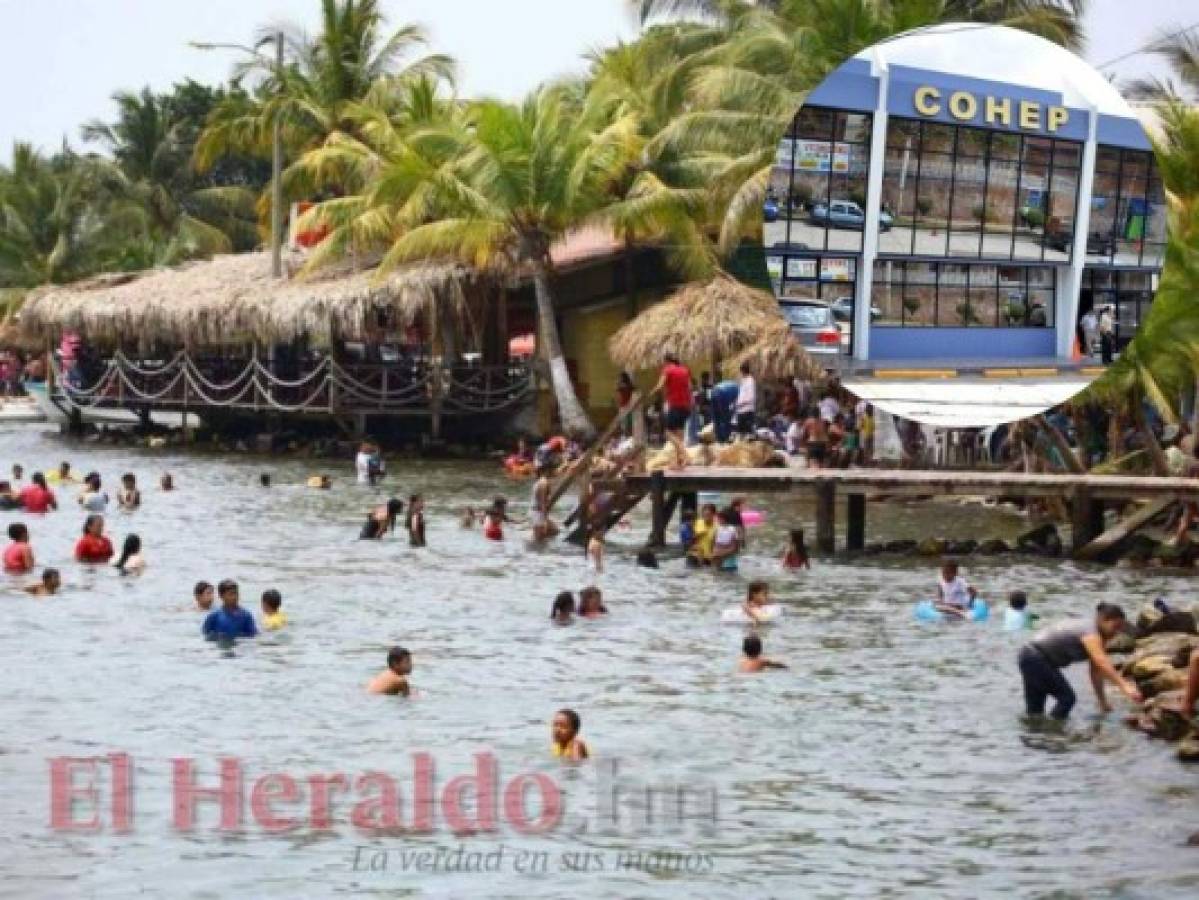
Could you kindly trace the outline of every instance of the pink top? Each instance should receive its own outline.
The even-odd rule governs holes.
[[[11,542],[5,549],[3,555],[3,562],[4,570],[11,574],[23,574],[29,572],[32,568],[32,550],[28,543]]]

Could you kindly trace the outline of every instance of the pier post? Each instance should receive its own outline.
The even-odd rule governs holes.
[[[818,552],[830,554],[835,552],[835,508],[836,492],[835,483],[831,481],[821,481],[816,483],[816,545]]]
[[[865,545],[866,499],[865,494],[857,493],[847,495],[847,549],[851,551],[862,551]]]
[[[661,471],[656,471],[651,474],[651,510],[652,518],[651,531],[648,546],[656,548],[664,547],[667,519],[665,488],[665,474]]]
[[[1075,488],[1071,500],[1071,528],[1072,532],[1071,545],[1073,553],[1077,553],[1097,538],[1104,530],[1104,508],[1103,501],[1093,497],[1090,492],[1082,488]]]

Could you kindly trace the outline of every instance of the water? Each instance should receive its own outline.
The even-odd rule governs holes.
[[[604,586],[609,618],[555,629],[547,619],[555,591],[587,583],[583,561],[574,550],[529,551],[513,529],[502,547],[458,526],[460,508],[506,491],[521,514],[527,493],[487,464],[395,462],[385,491],[357,488],[339,463],[332,492],[306,490],[301,481],[323,464],[178,455],[67,444],[34,428],[0,432],[0,466],[50,467],[62,458],[103,473],[110,490],[122,471],[136,471],[146,494],[141,511],[108,517],[116,543],[133,528],[144,538],[149,569],[137,580],[80,567],[68,559],[83,516],[62,490],[63,511],[29,521],[39,562],[64,569],[63,595],[39,602],[1,587],[0,655],[6,662],[0,721],[0,896],[225,896],[630,897],[859,896],[1194,897],[1199,890],[1199,852],[1179,846],[1199,825],[1199,779],[1161,746],[1125,729],[1115,716],[1098,720],[1084,670],[1070,673],[1082,699],[1065,733],[1034,734],[1021,724],[1015,644],[997,625],[916,626],[910,604],[928,591],[932,567],[912,561],[817,562],[813,572],[786,578],[776,570],[786,525],[811,521],[810,509],[786,497],[762,504],[768,515],[737,578],[688,573],[674,560],[655,571],[634,568],[627,553],[648,530],[644,518],[613,538]],[[546,774],[565,795],[565,819],[548,834],[522,836],[501,813],[498,834],[457,834],[439,818],[431,834],[361,835],[350,824],[349,811],[366,793],[335,796],[332,831],[308,826],[272,835],[253,819],[249,795],[257,777],[284,772],[300,781],[304,804],[275,804],[282,816],[307,808],[312,774],[386,772],[397,780],[409,823],[415,752],[434,758],[438,786],[474,770],[473,754],[494,753],[502,786],[520,774]],[[1192,584],[1185,579],[1052,562],[1009,560],[968,566],[967,574],[988,598],[1022,585],[1046,618],[1087,610],[1104,598],[1134,609],[1160,595],[1189,600]],[[50,828],[49,758],[128,752],[135,768],[132,833],[61,833]],[[235,577],[250,609],[267,586],[280,588],[292,625],[284,633],[229,650],[200,641],[191,585]],[[1022,522],[1006,513],[941,505],[870,507],[869,539],[945,535],[1011,537]],[[215,785],[219,757],[238,757],[247,782],[242,828],[222,833],[216,803],[200,804],[193,832],[172,828],[171,759],[193,758],[203,786]],[[766,651],[792,669],[751,678],[732,674],[742,631],[717,620],[757,575],[769,577],[786,618],[765,632]],[[429,550],[353,540],[368,505],[389,493],[420,489],[429,499]],[[578,709],[597,763],[571,769],[549,759],[549,718],[562,705]],[[367,696],[362,687],[395,642],[414,651],[413,700]],[[685,817],[638,822],[635,789],[685,786]],[[416,871],[416,852],[459,849],[491,854],[488,874],[460,871],[472,859],[443,856],[436,873]],[[617,759],[618,821],[604,814]],[[165,468],[175,473],[178,490],[164,495],[154,485]],[[269,466],[277,486],[258,488],[257,474]],[[110,791],[100,778],[106,826]]]

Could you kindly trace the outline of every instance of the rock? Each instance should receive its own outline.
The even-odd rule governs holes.
[[[1144,696],[1151,697],[1166,693],[1183,689],[1186,682],[1186,671],[1172,667],[1162,671],[1141,685],[1141,689]]]
[[[919,542],[916,548],[917,555],[925,556],[942,556],[946,554],[947,542],[942,539],[929,537],[924,539]]]
[[[1105,650],[1110,654],[1123,654],[1132,653],[1137,649],[1136,640],[1132,633],[1125,631],[1117,634],[1105,643]]]
[[[1190,721],[1181,714],[1182,691],[1170,691],[1157,695],[1148,702],[1142,715],[1138,720],[1136,727],[1154,737],[1169,741],[1177,741],[1192,734],[1193,729]]]
[[[1126,665],[1126,671],[1128,675],[1139,682],[1149,680],[1166,671],[1174,671],[1171,662],[1171,657],[1167,656],[1153,655],[1155,656],[1146,656],[1136,657]]]
[[[1158,613],[1157,617],[1152,619],[1144,616],[1144,610],[1137,618],[1137,631],[1138,637],[1145,637],[1158,634],[1169,633],[1176,633],[1194,635],[1199,633],[1194,612],[1171,609],[1168,613],[1162,614],[1155,609],[1153,610]]]
[[[885,542],[884,547],[885,551],[889,553],[910,553],[916,550],[918,545],[917,541],[910,539],[902,539]]]
[[[966,540],[946,541],[946,553],[953,556],[963,556],[973,554],[978,548],[978,542],[972,539],[964,539]]]
[[[1199,636],[1184,634],[1172,633],[1155,635],[1145,638],[1138,639],[1136,643],[1136,657],[1162,656],[1171,659],[1183,653],[1189,659],[1190,651],[1199,648]]]
[[[1055,525],[1051,523],[1045,523],[1026,532],[1017,538],[1017,550],[1028,553],[1037,553],[1049,556],[1059,556],[1063,547],[1060,535]]]
[[[983,541],[978,545],[977,552],[986,555],[996,555],[1010,552],[1010,548],[1006,541],[999,539],[989,539]]]

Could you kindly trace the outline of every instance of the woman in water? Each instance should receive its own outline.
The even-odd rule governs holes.
[[[75,559],[79,562],[87,564],[98,564],[107,563],[114,554],[113,546],[110,540],[104,533],[104,519],[102,515],[94,514],[88,516],[84,523],[82,536],[76,544],[75,553]]]
[[[145,568],[145,561],[141,551],[141,541],[139,535],[131,534],[125,538],[121,554],[115,566],[122,575],[131,574],[139,574]]]
[[[414,548],[426,547],[425,532],[424,503],[422,494],[414,494],[410,496],[405,524],[409,535],[410,546]]]
[[[502,527],[504,523],[518,524],[515,520],[507,515],[507,499],[498,495],[494,500],[492,506],[487,509],[483,515],[484,535],[487,539],[495,541],[502,541],[504,536]]]
[[[790,530],[790,539],[788,548],[783,558],[782,563],[783,568],[787,570],[810,569],[811,567],[807,550],[804,540],[804,532],[800,529]]]
[[[12,523],[8,528],[8,535],[12,542],[4,549],[3,560],[4,571],[9,574],[26,574],[33,570],[35,563],[33,551],[31,546],[28,528],[23,523]]]
[[[578,615],[583,618],[597,618],[608,613],[602,599],[602,593],[598,587],[590,586],[580,590]]]
[[[553,603],[551,610],[551,621],[557,625],[567,625],[572,622],[576,607],[574,595],[568,591],[563,591],[558,594]]]
[[[101,479],[99,473],[91,472],[85,477],[84,488],[78,497],[79,504],[87,511],[93,513],[102,513],[106,511],[109,500],[108,495],[101,490]]]
[[[580,761],[589,758],[589,751],[584,741],[578,737],[581,727],[581,719],[575,711],[570,709],[561,709],[555,715],[552,722],[552,733],[553,743],[550,751],[554,757],[575,761]]]
[[[374,508],[370,513],[360,532],[360,540],[376,540],[395,530],[395,521],[404,508],[403,502],[397,498],[391,498],[386,504]]]
[[[1101,712],[1109,712],[1111,708],[1105,696],[1104,680],[1112,681],[1133,703],[1140,703],[1143,699],[1135,684],[1122,677],[1112,664],[1105,651],[1105,644],[1125,627],[1124,611],[1117,605],[1100,602],[1093,618],[1069,619],[1040,631],[1018,652],[1018,666],[1022,676],[1027,714],[1031,716],[1043,716],[1047,698],[1051,696],[1056,700],[1049,716],[1061,720],[1067,718],[1076,700],[1075,692],[1061,671],[1074,662],[1089,662],[1091,683]]]

